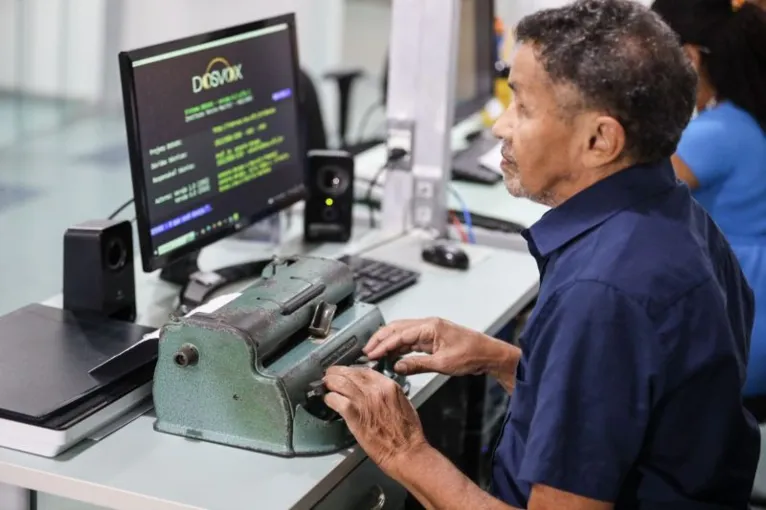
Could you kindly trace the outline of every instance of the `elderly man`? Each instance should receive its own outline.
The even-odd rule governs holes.
[[[521,338],[521,349],[440,319],[391,322],[372,338],[365,351],[372,358],[418,351],[426,355],[404,357],[395,367],[400,373],[490,374],[512,394],[508,416],[494,455],[491,494],[482,491],[426,443],[417,414],[397,385],[370,370],[336,367],[326,372],[327,404],[341,414],[370,458],[429,508],[463,510],[523,508],[538,510],[676,509],[746,509],[759,452],[758,428],[740,402],[753,318],[753,296],[730,249],[713,222],[675,178],[670,159],[694,108],[695,74],[670,29],[643,5],[627,0],[583,0],[562,8],[539,12],[520,22],[509,82],[515,99],[494,130],[503,141],[505,182],[511,194],[549,205],[553,208],[524,235],[542,273],[539,299]]]

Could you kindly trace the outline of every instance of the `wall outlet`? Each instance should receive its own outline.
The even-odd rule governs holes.
[[[420,206],[416,208],[414,214],[415,218],[415,222],[416,226],[426,225],[430,223],[433,217],[432,211],[430,207],[426,206]]]
[[[434,183],[427,181],[420,180],[416,182],[416,198],[421,199],[429,200],[434,197]]]
[[[403,119],[389,119],[387,125],[387,134],[386,145],[389,155],[395,150],[402,150],[407,156],[389,164],[389,169],[396,170],[412,171],[412,156],[414,148],[415,126],[414,121]]]

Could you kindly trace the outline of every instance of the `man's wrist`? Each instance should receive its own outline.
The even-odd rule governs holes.
[[[437,508],[447,510],[463,510],[469,508],[481,508],[492,509],[515,510],[493,498],[481,489],[456,468],[444,455],[427,443],[425,443],[405,456],[401,456],[396,463],[396,468],[388,472],[389,476],[407,489],[425,508]]]
[[[420,471],[423,465],[427,465],[434,458],[440,456],[439,452],[426,441],[423,441],[396,456],[390,464],[385,469],[391,477],[403,485],[411,483],[421,475]]]
[[[517,367],[521,356],[521,350],[509,343],[498,340],[493,338],[489,338],[487,344],[487,352],[488,356],[487,363],[486,374],[496,379],[509,391],[510,391],[515,383]]]

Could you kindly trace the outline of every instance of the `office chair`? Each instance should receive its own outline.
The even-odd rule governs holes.
[[[349,70],[338,70],[326,73],[324,79],[335,81],[338,92],[338,110],[339,140],[341,148],[349,147],[348,138],[348,129],[351,99],[354,86],[357,82],[357,80],[364,77],[364,71],[360,69],[351,69]]]
[[[328,145],[325,127],[320,103],[316,88],[310,76],[302,69],[299,75],[299,103],[304,116],[304,120],[303,132],[307,151],[318,149],[327,149]]]
[[[350,118],[350,107],[352,94],[354,87],[358,80],[367,77],[362,69],[353,69],[348,70],[329,72],[324,75],[324,79],[335,80],[339,96],[338,113],[338,123],[339,127],[338,138],[340,142],[340,148],[347,151],[354,156],[386,141],[381,138],[375,138],[353,142],[348,141],[348,129]],[[368,109],[364,116],[367,117],[373,113],[373,110],[385,105],[385,97],[383,100],[373,105],[372,109]],[[361,137],[365,135],[361,131],[358,136]]]
[[[339,134],[338,132],[339,145],[337,148],[348,151],[352,156],[385,142],[383,139],[371,139],[353,143],[348,141],[348,127],[350,115],[351,96],[355,82],[364,76],[364,72],[360,70],[328,72],[323,78],[336,81],[339,96],[338,115]],[[330,148],[322,111],[321,105],[315,83],[305,70],[301,70],[299,77],[300,99],[306,122],[304,129],[304,135],[307,141],[307,150]]]

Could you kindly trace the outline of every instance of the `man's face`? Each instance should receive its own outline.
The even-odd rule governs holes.
[[[570,118],[570,114],[562,110],[560,105],[577,98],[575,93],[565,87],[553,84],[529,44],[521,44],[512,57],[509,84],[513,91],[513,102],[496,123],[493,130],[495,135],[503,140],[503,159],[502,166],[506,187],[513,196],[528,198],[547,205],[553,205],[557,197],[557,187],[569,180],[580,170],[576,119]]]

